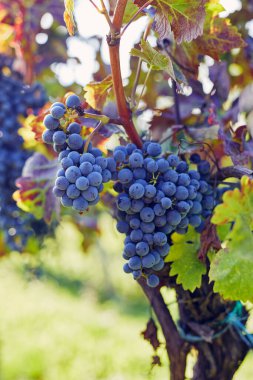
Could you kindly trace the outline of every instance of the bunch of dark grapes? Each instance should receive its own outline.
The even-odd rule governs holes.
[[[25,244],[28,237],[32,232],[30,226],[30,222],[34,220],[33,216],[22,212],[16,205],[12,197],[13,192],[16,190],[15,182],[17,178],[21,176],[22,169],[30,153],[23,149],[23,138],[18,134],[18,130],[21,126],[18,119],[21,115],[27,117],[29,108],[35,114],[38,109],[44,105],[47,99],[44,89],[38,83],[28,87],[24,84],[20,75],[12,71],[10,66],[8,69],[10,75],[5,75],[2,70],[6,65],[12,62],[4,56],[0,61],[1,66],[0,71],[0,175],[0,229],[3,231],[6,244],[12,249],[21,250]]]
[[[103,157],[102,152],[97,148],[93,148],[91,143],[88,144],[87,151],[84,152],[85,141],[81,135],[81,125],[76,122],[65,123],[68,116],[80,107],[80,98],[76,95],[70,95],[66,100],[66,104],[58,102],[54,103],[50,110],[50,114],[46,115],[44,119],[44,124],[47,129],[42,135],[44,142],[53,145],[55,151],[59,153],[59,158],[62,168],[58,173],[53,191],[56,196],[61,198],[62,205],[66,207],[70,207],[79,212],[87,210],[89,206],[97,204],[100,198],[99,194],[103,189],[103,183],[110,181],[116,174],[116,164],[113,159]]]
[[[125,147],[120,146],[115,149],[113,155],[117,165],[118,179],[114,186],[119,195],[117,199],[117,217],[118,221],[117,226],[118,231],[126,235],[123,257],[128,261],[124,266],[124,271],[133,275],[134,279],[138,279],[142,276],[146,277],[147,283],[151,288],[159,285],[159,278],[154,272],[160,271],[164,266],[164,259],[170,251],[170,236],[174,231],[185,235],[189,225],[201,230],[204,219],[209,216],[214,205],[213,190],[207,181],[210,175],[210,166],[208,162],[195,156],[195,161],[198,170],[189,170],[188,164],[176,155],[161,157],[162,149],[160,144],[153,142],[144,142],[142,149],[138,149],[134,144],[129,144]]]

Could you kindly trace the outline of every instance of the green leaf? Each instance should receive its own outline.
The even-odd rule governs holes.
[[[214,281],[214,290],[221,293],[224,298],[246,301],[248,300],[253,301],[253,284],[252,280],[253,266],[253,236],[252,232],[253,220],[253,180],[245,176],[241,180],[241,188],[226,192],[223,197],[223,203],[219,205],[215,208],[212,223],[222,226],[230,226],[230,231],[227,234],[224,239],[223,248],[214,257],[211,263],[210,271],[209,275],[211,280]],[[232,228],[231,223],[234,223]]]
[[[204,264],[197,259],[198,251],[200,247],[200,235],[195,231],[193,227],[190,227],[187,234],[183,235],[175,233],[172,236],[173,245],[172,246],[170,252],[166,258],[166,262],[172,262],[170,272],[169,274],[172,276],[177,275],[177,283],[182,285],[185,290],[189,290],[193,292],[196,288],[201,286],[202,275],[206,274],[206,268]]]
[[[123,24],[127,24],[138,11],[139,10],[138,6],[134,4],[132,0],[129,0],[127,3],[124,14],[123,20]],[[141,14],[137,16],[139,17],[134,18],[136,19],[141,16]]]
[[[211,263],[209,275],[211,281],[214,281],[214,290],[222,295],[226,299],[249,301],[253,302],[253,283],[252,279],[253,267],[253,235],[247,221],[243,217],[239,216],[231,232],[227,236],[225,248],[219,251],[214,257]]]
[[[130,53],[133,56],[139,57],[140,58],[147,63],[149,67],[153,70],[163,70],[167,72],[174,80],[176,80],[174,71],[172,63],[169,57],[166,56],[155,49],[150,45],[148,41],[142,40],[140,46],[141,46],[141,50],[140,50],[133,48]]]
[[[100,111],[102,110],[107,98],[109,91],[112,87],[113,86],[112,77],[111,75],[106,76],[101,82],[91,82],[84,87],[84,91],[86,91],[85,96],[84,96],[87,102],[90,106],[96,110]]]

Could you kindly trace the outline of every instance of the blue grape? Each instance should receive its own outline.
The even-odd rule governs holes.
[[[132,153],[129,157],[129,163],[132,168],[137,168],[142,167],[143,163],[143,156],[139,153]]]
[[[69,185],[69,182],[65,176],[61,176],[57,177],[57,178],[55,182],[55,186],[59,189],[62,190],[66,190]]]
[[[80,191],[76,186],[75,184],[70,184],[67,189],[66,192],[67,196],[72,199],[75,199],[79,197],[81,193],[80,192]]]
[[[45,130],[42,135],[42,139],[45,143],[49,144],[53,144],[53,140],[54,132],[50,130]]]
[[[150,143],[147,148],[147,152],[150,156],[155,157],[159,156],[161,154],[162,148],[161,150],[161,145],[157,143]]]
[[[70,135],[68,139],[68,146],[73,150],[78,150],[82,148],[83,146],[83,140],[81,136],[78,134],[74,133]]]
[[[167,242],[167,238],[165,234],[161,232],[156,232],[154,235],[154,244],[158,246],[162,246],[166,244]]]
[[[148,207],[144,207],[140,212],[140,217],[142,221],[147,223],[152,222],[155,216],[155,214],[152,208]]]
[[[86,176],[91,173],[92,173],[93,169],[93,167],[91,163],[89,162],[83,162],[80,166],[80,170],[82,174],[82,175]]]
[[[53,117],[53,118],[58,119],[62,118],[63,117],[65,113],[65,109],[63,107],[59,106],[54,106],[54,107],[50,109],[52,110],[50,112]]]
[[[133,230],[130,234],[131,241],[136,243],[142,241],[143,236],[143,232],[139,229],[135,230]]]
[[[52,130],[56,130],[59,126],[59,120],[54,118],[50,115],[46,115],[43,121],[43,123],[47,129]]]
[[[130,243],[125,244],[124,250],[126,254],[130,257],[133,257],[136,253],[136,248],[135,244],[134,244],[130,242]]]
[[[161,200],[161,204],[162,208],[166,209],[166,210],[170,208],[171,208],[172,204],[172,203],[171,199],[167,197],[163,197]]]
[[[143,241],[136,243],[136,251],[137,255],[142,256],[143,256],[147,255],[149,251],[149,247],[147,243]]]
[[[141,269],[142,262],[140,258],[138,257],[140,256],[134,256],[130,258],[128,263],[129,267],[133,270],[136,270]]]
[[[142,266],[145,268],[152,268],[155,263],[155,257],[150,253],[148,254],[142,258]]]
[[[186,187],[182,186],[178,186],[176,190],[175,197],[178,200],[186,200],[188,198],[189,194],[189,193]]]
[[[67,137],[65,133],[62,131],[56,131],[53,135],[53,142],[58,145],[61,145],[65,143],[66,141],[66,137]]]
[[[70,108],[75,108],[80,106],[81,104],[80,99],[77,95],[73,94],[74,95],[69,95],[66,100],[66,106]]]
[[[82,191],[82,196],[89,202],[91,202],[95,200],[98,196],[98,191],[96,187],[92,186],[91,186],[86,190]]]
[[[133,174],[132,171],[126,168],[122,169],[121,169],[118,174],[118,178],[121,183],[126,184],[131,182],[133,178]]]
[[[155,197],[156,193],[156,191],[157,191],[155,186],[150,184],[149,183],[146,187],[145,185],[145,197],[150,198],[151,198],[151,199]]]
[[[128,274],[131,273],[132,273],[132,269],[129,267],[128,263],[125,263],[123,267],[123,271]]]
[[[75,151],[70,151],[72,152],[68,153],[68,158],[70,158],[76,166],[77,164],[78,166],[80,159],[80,155],[79,153]]]
[[[91,186],[93,186],[97,187],[101,184],[103,179],[101,174],[97,172],[93,172],[89,174],[88,173],[87,179],[88,179]]]
[[[177,167],[177,166],[179,163],[179,157],[175,155],[170,155],[167,160],[168,160],[169,165],[172,167]]]
[[[173,226],[177,226],[181,221],[181,216],[179,212],[175,210],[172,210],[168,212],[167,216],[167,220],[169,224]]]
[[[153,233],[155,229],[155,224],[152,222],[146,223],[148,222],[141,222],[140,227],[143,232],[147,234],[149,233]]]
[[[132,218],[129,223],[130,227],[133,229],[139,229],[140,227],[140,223],[141,225],[140,219],[136,218]]]
[[[144,186],[140,184],[136,183],[134,185],[133,183],[129,189],[129,193],[130,197],[134,199],[138,199],[142,198],[145,192]]]
[[[88,207],[88,202],[81,196],[73,200],[73,204],[72,206],[74,210],[81,212],[85,211]]]
[[[78,178],[81,177],[81,172],[79,168],[75,166],[71,166],[66,169],[65,175],[67,179],[70,183],[75,183]]]
[[[77,177],[76,183],[75,181],[76,186],[80,191],[84,191],[84,190],[88,189],[90,183],[89,182],[88,178],[87,178],[83,176],[82,176],[78,178]]]
[[[159,277],[154,274],[152,274],[148,276],[147,281],[147,285],[150,287],[156,287],[158,286],[160,281],[159,282]]]
[[[67,128],[67,132],[70,134],[80,134],[81,132],[81,125],[75,122],[73,122],[69,124]]]

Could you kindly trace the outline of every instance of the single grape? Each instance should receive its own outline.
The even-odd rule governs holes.
[[[150,287],[156,287],[158,286],[160,281],[159,282],[159,277],[154,274],[152,274],[148,276],[147,281],[147,285]]]
[[[65,109],[63,107],[59,106],[54,106],[54,107],[50,109],[52,110],[50,112],[53,117],[53,118],[58,119],[62,118],[63,117],[65,113]]]
[[[70,108],[75,108],[80,106],[81,104],[80,99],[77,95],[73,94],[74,95],[69,95],[66,100],[66,106]]]

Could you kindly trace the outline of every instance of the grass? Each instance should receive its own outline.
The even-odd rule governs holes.
[[[58,230],[55,239],[48,239],[38,256],[12,254],[9,258],[3,258],[0,262],[0,300],[0,380],[147,380],[168,379],[168,371],[165,352],[163,346],[158,350],[164,365],[150,371],[153,352],[150,346],[140,335],[150,315],[150,309],[138,286],[121,271],[122,258],[120,254],[122,243],[109,219],[106,215],[100,220],[101,236],[95,240],[86,254],[82,250],[82,235],[68,222],[63,223]],[[250,354],[235,378],[237,380],[253,379],[251,362],[253,358]],[[84,239],[91,239],[88,234]]]

